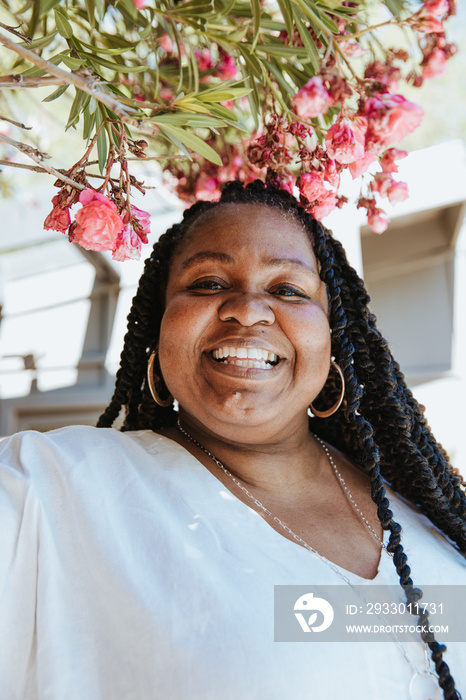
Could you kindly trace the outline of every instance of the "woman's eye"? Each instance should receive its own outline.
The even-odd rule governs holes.
[[[271,290],[271,293],[277,296],[288,298],[298,297],[306,299],[310,299],[310,297],[301,290],[291,285],[281,285],[276,287]]]
[[[187,287],[188,290],[213,291],[217,291],[225,289],[225,284],[217,280],[212,280],[206,279],[208,280],[199,280],[195,282]]]

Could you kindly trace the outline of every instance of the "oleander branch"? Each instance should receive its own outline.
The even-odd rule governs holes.
[[[43,161],[51,157],[47,154],[42,152],[33,146],[19,142],[5,135],[0,133],[0,140],[14,147],[18,150],[26,155],[39,165],[42,169],[65,183],[70,185],[75,188],[81,190],[85,189],[85,186],[71,179],[58,170]],[[3,161],[2,164],[6,164]]]
[[[95,98],[95,99],[109,108],[123,121],[129,121],[131,118],[131,114],[138,114],[137,110],[123,105],[109,94],[99,89],[99,80],[96,78],[84,78],[76,72],[69,72],[62,69],[22,46],[12,41],[7,37],[0,33],[0,43],[20,56],[56,78],[63,80],[63,84],[71,84]]]

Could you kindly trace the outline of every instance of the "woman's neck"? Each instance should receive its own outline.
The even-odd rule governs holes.
[[[181,411],[180,416],[180,427],[213,455],[235,476],[243,482],[264,493],[277,494],[286,492],[290,496],[301,491],[313,481],[317,479],[322,469],[327,467],[325,455],[321,447],[308,430],[307,415],[302,422],[297,422],[272,439],[261,434],[260,429],[256,433],[259,439],[252,443],[228,439],[214,433],[197,423]],[[201,448],[197,446],[177,427],[158,431],[183,446],[210,469],[213,461]]]

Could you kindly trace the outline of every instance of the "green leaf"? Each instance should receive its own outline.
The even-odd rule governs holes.
[[[307,49],[310,60],[316,74],[320,68],[320,59],[317,48],[314,42],[311,37],[307,28],[302,20],[300,10],[299,12],[298,7],[295,16],[295,20],[298,31],[306,49]]]
[[[292,41],[293,33],[293,16],[291,6],[286,0],[277,0],[282,16],[285,22],[287,32],[289,36],[289,40]]]
[[[22,72],[21,75],[26,76],[41,76],[46,74],[47,72],[35,66],[32,68]],[[63,57],[61,53],[48,59],[48,61],[58,66],[62,61]]]
[[[185,154],[187,158],[191,161],[193,160],[192,156],[182,143],[172,134],[165,130],[164,126],[160,125],[159,127],[161,132],[169,141],[175,145]]]
[[[70,23],[68,20],[68,15],[65,9],[59,6],[54,8],[55,21],[57,30],[61,36],[68,39],[73,36],[73,31]]]
[[[47,14],[51,9],[55,8],[55,6],[59,4],[60,0],[41,0],[40,5],[40,15],[43,16]],[[39,6],[39,3],[37,1],[33,4]]]
[[[119,73],[139,73],[145,71],[148,69],[146,65],[132,66],[109,61],[93,54],[82,52],[82,56],[89,60],[93,64],[95,63],[109,69]]]
[[[67,84],[59,87],[49,95],[42,100],[42,102],[49,102],[53,101],[62,95],[70,86],[71,85]]]
[[[168,133],[176,137],[183,144],[216,165],[222,166],[222,161],[216,151],[207,144],[200,138],[194,134],[187,131],[177,126],[171,125],[165,123],[163,127]],[[158,119],[153,119],[156,124]]]
[[[102,175],[105,168],[106,160],[107,162],[108,148],[107,135],[104,127],[100,132],[97,139],[97,143],[98,159],[99,169]]]
[[[63,62],[70,70],[75,71],[84,65],[84,60],[80,59],[74,58],[68,55],[62,54],[62,60]]]
[[[179,16],[189,15],[190,17],[195,18],[212,14],[215,8],[212,0],[192,0],[189,2],[185,2],[168,11],[166,9],[164,14],[169,15],[173,14]]]
[[[305,47],[293,46],[288,46],[283,44],[273,43],[261,43],[256,46],[256,53],[264,53],[269,55],[287,58],[296,57],[300,57],[304,58],[307,57],[307,51]]]
[[[57,32],[52,32],[44,37],[39,38],[35,40],[30,43],[24,42],[18,42],[18,46],[24,47],[30,50],[36,49],[40,49],[44,48],[49,45],[53,41],[57,34]]]
[[[95,0],[95,4],[98,16],[101,20],[104,16],[105,12],[105,1],[103,0]]]
[[[94,0],[85,0],[85,1],[87,12],[88,17],[91,28],[94,28],[95,24],[95,4]]]
[[[82,40],[78,43],[83,47],[95,53],[105,55],[119,55],[136,48],[137,44],[133,43],[123,47],[113,48],[111,49],[93,45],[87,43]]]
[[[79,115],[88,95],[80,90],[76,89],[76,94],[71,107],[65,131],[69,129],[70,127],[74,127],[79,120]]]
[[[84,140],[88,140],[95,123],[95,113],[90,113],[89,104],[83,112],[83,136]]]
[[[258,40],[261,27],[261,9],[260,0],[251,0],[252,4],[253,18],[253,38],[251,47],[251,51],[254,51]]]
[[[197,100],[208,103],[213,103],[234,100],[247,95],[252,91],[248,88],[233,88],[230,90],[220,90],[217,92],[207,92],[207,91],[197,94]]]
[[[295,93],[295,91],[287,82],[283,77],[283,73],[278,67],[268,60],[264,59],[263,62],[268,71],[273,75],[280,87],[283,95],[293,97]]]

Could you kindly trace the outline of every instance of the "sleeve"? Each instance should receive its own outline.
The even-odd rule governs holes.
[[[0,443],[0,699],[16,700],[35,696],[31,687],[34,683],[36,599],[39,539],[38,534],[39,506],[34,496],[29,473],[26,466],[34,452],[34,435],[20,434]]]

